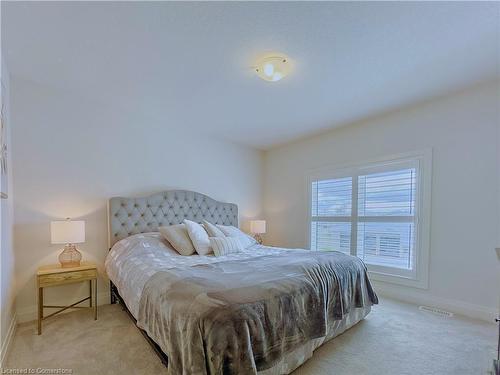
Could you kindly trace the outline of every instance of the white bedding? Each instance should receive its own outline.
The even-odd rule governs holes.
[[[108,276],[115,285],[132,315],[137,319],[140,299],[144,285],[152,275],[160,270],[175,268],[189,267],[194,265],[221,262],[229,260],[242,259],[268,254],[276,254],[294,250],[256,245],[250,246],[242,252],[216,257],[212,255],[204,256],[197,255],[183,256],[177,253],[168,242],[164,240],[159,232],[148,233],[133,235],[116,243],[109,252],[105,262],[105,268]]]
[[[177,253],[165,239],[157,232],[134,235],[117,242],[110,251],[105,262],[105,266],[108,276],[115,285],[129,310],[137,321],[140,300],[143,288],[150,277],[158,271],[163,269],[189,267],[194,265],[218,262],[237,259],[244,259],[255,256],[288,252],[294,250],[258,245],[254,245],[241,252],[219,257],[194,255],[188,256],[183,256]],[[362,320],[372,309],[368,303],[365,307],[352,309],[342,320],[328,322],[327,332],[326,336],[311,340],[300,347],[284,356],[281,360],[272,367],[266,370],[258,372],[258,375],[274,375],[289,374],[313,355],[314,350],[325,342],[332,339]]]

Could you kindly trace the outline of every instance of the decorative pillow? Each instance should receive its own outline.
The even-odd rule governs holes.
[[[237,252],[244,251],[240,241],[237,237],[209,237],[210,244],[216,257],[222,256]]]
[[[257,241],[252,237],[248,235],[239,229],[233,226],[216,225],[223,232],[225,236],[230,237],[235,237],[239,239],[241,244],[245,249],[252,245],[256,244]]]
[[[189,237],[191,240],[197,253],[200,255],[207,255],[213,251],[210,246],[210,242],[209,237],[203,226],[195,222],[185,219],[184,222],[186,226]]]
[[[178,224],[176,225],[164,226],[157,228],[161,234],[174,248],[179,254],[187,256],[195,253],[195,249],[187,231],[186,225],[182,224]]]
[[[210,237],[226,237],[224,233],[215,225],[205,220],[203,220],[203,225],[205,229]]]

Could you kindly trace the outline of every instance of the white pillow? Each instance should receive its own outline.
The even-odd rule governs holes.
[[[237,237],[209,237],[210,244],[216,257],[223,256],[229,254],[238,252],[243,251],[243,247],[242,247],[241,243]]]
[[[176,224],[178,225],[164,226],[157,228],[161,234],[173,247],[179,254],[187,256],[195,253],[195,249],[191,240],[188,234],[186,226],[183,224]]]
[[[226,237],[224,233],[215,225],[205,220],[203,220],[203,225],[209,236],[210,237]]]
[[[199,224],[195,222],[185,219],[184,223],[186,226],[188,234],[193,244],[196,251],[199,255],[207,255],[213,251],[210,246],[210,242],[209,237],[207,233],[203,227]]]
[[[257,241],[252,237],[248,235],[239,229],[233,226],[216,225],[227,237],[234,237],[238,238],[241,244],[245,249],[257,243]]]

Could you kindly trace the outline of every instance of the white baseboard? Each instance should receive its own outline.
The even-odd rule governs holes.
[[[37,304],[22,308],[17,310],[17,322],[22,323],[29,322],[37,319],[37,313],[38,309]],[[105,291],[98,293],[98,306],[105,305],[110,303],[110,291]],[[73,303],[69,301],[55,301],[54,304],[57,305],[65,305]],[[75,311],[74,309],[68,309],[62,313],[65,313]]]
[[[430,295],[424,292],[415,290],[409,291],[409,289],[375,282],[373,282],[376,293],[382,297],[386,297],[404,302],[413,304],[439,308],[460,315],[489,322],[493,322],[499,313],[497,309],[485,306],[478,305],[456,300],[448,299]]]
[[[17,325],[17,316],[15,312],[11,320],[7,334],[5,338],[4,342],[1,343],[0,354],[0,368],[4,368],[4,361],[6,360],[16,329]]]

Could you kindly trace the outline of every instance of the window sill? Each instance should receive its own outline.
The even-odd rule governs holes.
[[[404,276],[392,275],[371,270],[368,270],[370,280],[400,285],[417,288],[424,289],[428,289],[428,280],[425,278],[416,279]]]

